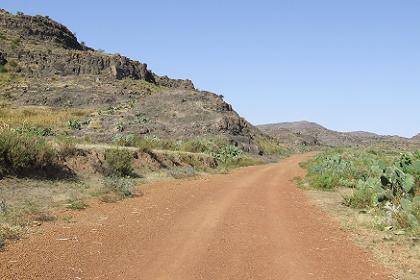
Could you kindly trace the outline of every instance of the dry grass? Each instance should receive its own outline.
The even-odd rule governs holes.
[[[92,113],[92,109],[65,109],[59,110],[46,107],[35,106],[33,107],[11,108],[0,108],[0,124],[5,124],[11,127],[18,127],[25,126],[32,127],[55,128],[63,128],[66,126],[66,122],[71,119],[76,119],[85,117]]]

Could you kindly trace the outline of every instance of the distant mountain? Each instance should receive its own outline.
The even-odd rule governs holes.
[[[263,132],[277,139],[283,144],[292,145],[323,146],[329,146],[333,147],[344,146],[361,146],[378,145],[398,147],[409,147],[415,145],[417,139],[420,144],[420,136],[418,135],[412,139],[409,139],[397,136],[384,136],[369,132],[360,131],[348,132],[339,132],[328,129],[314,122],[302,121],[297,122],[288,122],[260,125],[256,126]]]

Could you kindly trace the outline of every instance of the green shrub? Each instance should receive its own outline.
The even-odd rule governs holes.
[[[26,171],[45,168],[49,166],[53,166],[56,153],[49,143],[48,143],[43,139],[39,137],[31,135],[21,134],[11,131],[2,131],[0,135],[0,174],[12,172],[19,174]]]
[[[327,175],[322,175],[318,177],[312,182],[314,187],[317,188],[326,190],[330,190],[334,189],[337,185],[339,181],[339,178],[335,176]]]
[[[110,173],[117,176],[128,176],[132,174],[133,170],[132,164],[133,160],[133,157],[129,150],[123,149],[108,149],[105,153],[106,160],[108,164],[110,167]]]

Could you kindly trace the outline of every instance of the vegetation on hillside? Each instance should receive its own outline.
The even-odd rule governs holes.
[[[414,152],[404,152],[377,150],[335,149],[322,153],[312,160],[304,164],[308,172],[305,180],[311,187],[330,191],[340,187],[347,187],[353,190],[351,195],[344,197],[344,203],[350,207],[368,209],[378,214],[379,220],[376,226],[380,228],[400,228],[409,229],[420,234],[420,151]]]

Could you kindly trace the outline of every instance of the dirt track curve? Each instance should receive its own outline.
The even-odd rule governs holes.
[[[372,261],[371,257],[349,241],[344,231],[322,211],[308,204],[302,191],[296,188],[291,179],[305,173],[297,164],[311,155],[295,155],[276,164],[238,169],[228,175],[218,175],[197,179],[155,183],[145,187],[145,196],[116,203],[95,205],[84,211],[74,213],[75,223],[60,222],[42,225],[43,233],[9,245],[0,255],[0,279],[133,279],[156,280],[160,279],[177,280],[202,279],[216,280],[269,279],[277,280],[312,279],[390,279],[384,272],[383,268]]]

